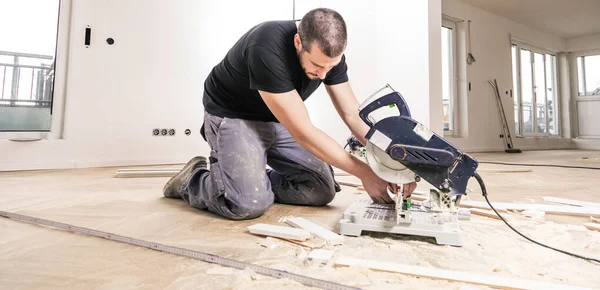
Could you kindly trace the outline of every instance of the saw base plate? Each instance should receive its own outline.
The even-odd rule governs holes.
[[[457,213],[445,212],[428,212],[425,207],[415,203],[411,211],[412,218],[411,223],[396,223],[396,212],[394,204],[378,204],[369,199],[356,201],[348,207],[339,223],[340,227],[340,234],[348,236],[360,236],[363,231],[391,233],[409,235],[431,237],[435,238],[438,244],[456,246],[463,246],[463,241],[462,232],[460,228]]]

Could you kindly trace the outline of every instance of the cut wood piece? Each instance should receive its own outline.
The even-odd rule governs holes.
[[[410,195],[424,195],[429,196],[430,192],[428,191],[420,191],[416,190]]]
[[[415,266],[371,260],[360,259],[348,257],[340,257],[335,262],[336,265],[351,266],[361,266],[376,270],[406,274],[418,277],[422,277],[475,284],[509,289],[587,289],[567,285],[542,282],[517,278],[505,277],[494,275],[487,275],[474,273]]]
[[[594,223],[584,223],[583,225],[590,230],[600,231],[600,224]]]
[[[471,209],[471,214],[488,217],[491,218],[499,220],[501,220],[501,218],[494,212],[490,210],[478,209],[479,208],[475,208]]]
[[[143,171],[173,171],[178,172],[183,168],[121,168],[123,169],[118,169],[117,172],[131,172],[138,171],[136,172]]]
[[[600,215],[600,208],[586,207],[581,207],[561,206],[555,205],[533,204],[510,203],[500,202],[492,202],[492,204],[496,210],[512,210],[516,211],[533,210],[543,211],[547,214],[563,215],[582,216],[596,216]],[[490,209],[489,205],[485,202],[477,201],[463,201],[460,203],[460,207],[471,208]]]
[[[478,169],[477,172],[480,173],[517,173],[530,172],[534,171],[530,168],[526,168],[522,169]]]
[[[304,241],[311,237],[311,233],[303,229],[273,225],[259,223],[248,227],[248,230],[253,234],[268,236],[276,237],[293,240]]]
[[[525,210],[521,212],[521,214],[527,217],[534,218],[540,218],[544,216],[545,214],[545,212],[544,211],[534,210]]]
[[[576,200],[568,199],[553,197],[545,196],[547,197],[543,197],[543,200],[549,202],[563,204],[574,206],[585,207],[593,207],[600,208],[600,203],[591,202]]]
[[[310,232],[316,236],[326,241],[328,245],[341,245],[343,242],[343,238],[342,236],[331,231],[302,217],[291,217],[284,219],[286,223],[296,228],[300,228],[306,230]]]
[[[420,201],[424,201],[429,199],[429,197],[428,196],[418,195],[411,195],[411,199],[413,200]]]
[[[142,169],[128,170],[124,170],[120,169],[115,173],[115,177],[120,178],[130,178],[153,177],[172,177],[180,171],[178,170],[160,169],[140,170]]]
[[[462,208],[476,209],[480,209],[489,210],[493,212],[489,206],[487,207],[482,206],[474,205],[467,200],[461,200],[459,207]],[[503,213],[508,213],[509,211],[505,208],[499,208],[494,202],[494,207],[496,210],[497,211]]]
[[[281,240],[295,245],[299,245],[310,249],[321,248],[328,244],[323,240],[319,238],[312,238],[305,241],[301,241],[293,240],[289,239],[279,238]]]
[[[590,216],[590,220],[592,223],[596,223],[600,224],[600,218],[596,218],[592,216]]]
[[[277,239],[268,236],[260,242],[260,245],[263,247],[270,249],[276,248],[278,245]]]
[[[307,261],[322,264],[327,264],[328,262],[333,256],[335,252],[330,250],[318,249],[314,249],[309,253],[307,257]]]

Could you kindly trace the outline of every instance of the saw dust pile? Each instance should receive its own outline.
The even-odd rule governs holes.
[[[437,245],[432,239],[379,233],[370,233],[357,238],[346,237],[344,245],[321,247],[335,252],[334,257],[325,263],[308,263],[306,257],[311,249],[278,239],[275,247],[266,248],[257,242],[256,247],[262,247],[263,251],[257,264],[342,284],[367,289],[494,289],[487,286],[417,277],[395,273],[371,270],[365,267],[355,266],[348,267],[335,265],[335,260],[341,257],[350,257],[431,268],[460,271],[465,273],[486,275],[511,279],[518,278],[542,282],[596,289],[600,286],[599,265],[547,249],[527,241],[509,229],[502,221],[473,215],[470,221],[463,221],[461,225],[464,233],[465,243],[463,247],[457,247]],[[562,249],[587,256],[600,257],[600,232],[590,231],[582,226],[565,225],[531,219],[509,213],[503,215],[524,234],[537,240]],[[186,281],[202,288],[219,289],[298,289],[311,288],[288,280],[281,280],[259,275],[248,269],[244,271],[232,269],[217,270],[212,267],[213,275],[229,276],[227,279],[212,279],[208,281]]]

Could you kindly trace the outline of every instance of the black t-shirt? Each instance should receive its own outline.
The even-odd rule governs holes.
[[[312,80],[307,77],[299,61],[294,44],[294,35],[298,32],[294,20],[288,21],[268,21],[255,26],[242,36],[229,51],[221,62],[214,67],[205,81],[203,103],[207,112],[216,116],[241,119],[278,122],[263,101],[258,90],[274,93],[283,93],[296,89],[304,102],[319,86],[322,82],[328,85],[340,84],[347,81],[347,66],[343,55],[341,62],[330,70],[324,80]]]

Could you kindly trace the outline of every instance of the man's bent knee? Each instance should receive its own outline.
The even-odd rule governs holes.
[[[333,181],[329,184],[323,184],[313,190],[311,194],[307,196],[307,205],[316,206],[324,206],[332,202],[336,194],[336,193]]]
[[[210,210],[230,219],[237,220],[244,220],[257,218],[263,215],[273,203],[273,194],[269,192],[265,192],[260,194],[255,192],[247,194],[243,193],[232,196],[226,196],[222,202],[215,206],[209,206]]]

